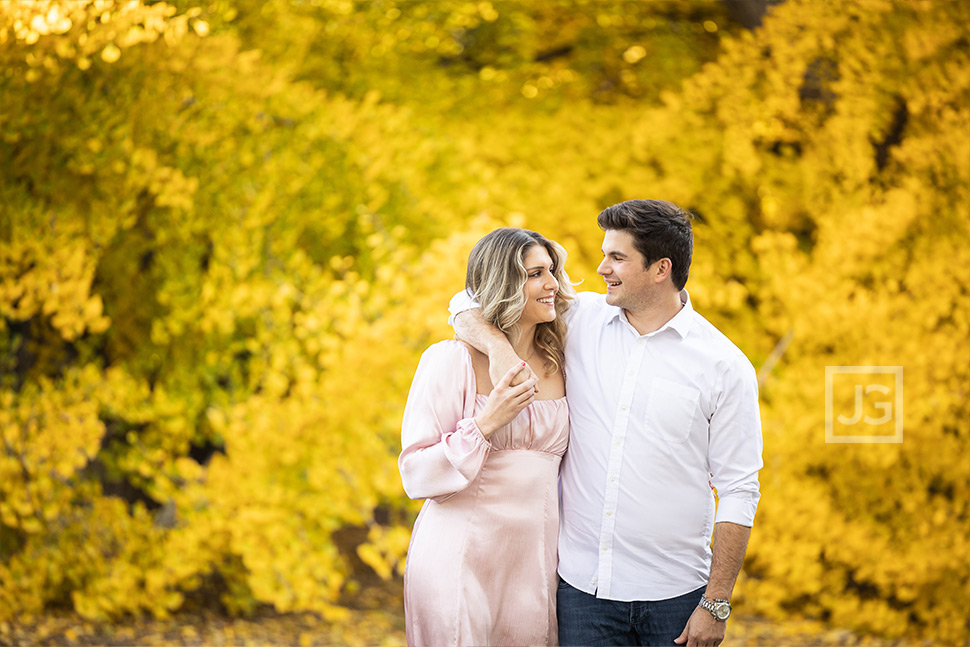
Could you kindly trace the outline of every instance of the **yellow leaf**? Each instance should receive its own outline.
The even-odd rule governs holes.
[[[120,59],[121,51],[114,43],[110,43],[102,50],[101,59],[108,63],[113,63]]]

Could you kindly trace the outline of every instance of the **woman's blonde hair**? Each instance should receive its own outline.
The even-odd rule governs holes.
[[[536,326],[535,341],[537,351],[543,359],[549,374],[563,367],[566,325],[561,317],[576,293],[564,269],[567,254],[563,247],[534,231],[509,227],[494,230],[476,243],[469,257],[466,276],[466,288],[480,304],[485,321],[494,325],[507,335],[514,334],[527,302],[524,287],[528,278],[524,262],[527,252],[536,245],[543,245],[552,260],[552,272],[560,287],[554,299],[557,316],[553,321],[540,323]]]

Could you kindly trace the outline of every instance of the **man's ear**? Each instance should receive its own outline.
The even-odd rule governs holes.
[[[671,259],[664,257],[666,258],[659,259],[655,264],[654,276],[655,282],[660,283],[662,282],[671,276],[673,267]]]

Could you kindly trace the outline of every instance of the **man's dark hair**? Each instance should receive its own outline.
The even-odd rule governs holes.
[[[693,240],[690,213],[671,202],[658,200],[630,200],[606,208],[598,215],[597,222],[604,231],[617,230],[629,232],[633,236],[635,249],[643,255],[646,268],[661,258],[669,258],[672,263],[672,281],[679,291],[683,289],[687,282],[692,255]]]

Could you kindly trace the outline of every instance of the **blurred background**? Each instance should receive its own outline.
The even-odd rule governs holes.
[[[594,218],[606,206],[630,198],[670,199],[697,214],[695,256],[688,288],[696,308],[738,344],[759,371],[765,443],[761,506],[736,594],[727,644],[970,644],[970,86],[970,3],[954,0],[625,1],[179,0],[2,0],[0,18],[0,644],[404,644],[401,575],[416,504],[405,499],[396,466],[402,409],[418,357],[428,344],[453,334],[446,324],[448,298],[463,286],[466,256],[479,236],[500,225],[528,226],[564,244],[578,289],[603,291],[595,271],[602,237]],[[853,397],[865,383],[893,396],[864,400],[868,427],[852,426]],[[872,367],[895,367],[865,382]],[[845,375],[825,367],[862,367]]]

